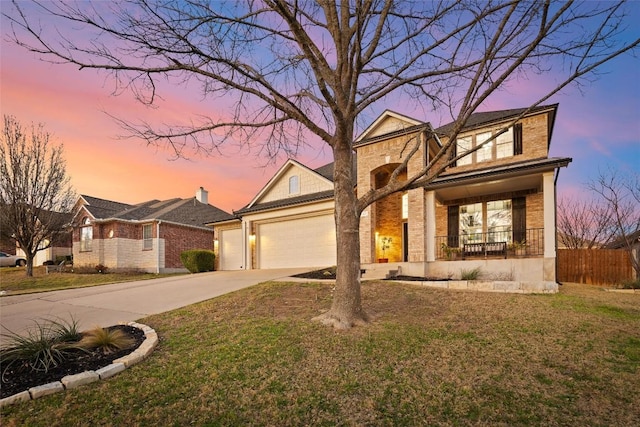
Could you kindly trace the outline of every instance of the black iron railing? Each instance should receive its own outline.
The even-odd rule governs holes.
[[[468,259],[480,257],[511,257],[538,256],[544,254],[544,228],[533,228],[515,236],[521,240],[514,240],[514,231],[506,231],[443,236],[436,236],[436,249],[437,259]]]

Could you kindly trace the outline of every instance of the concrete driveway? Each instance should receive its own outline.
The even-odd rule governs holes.
[[[8,330],[18,333],[23,333],[34,324],[34,320],[52,319],[61,318],[68,321],[73,317],[79,324],[81,330],[89,329],[95,326],[109,326],[122,322],[134,321],[150,315],[164,312],[209,299],[266,281],[286,278],[309,269],[275,269],[271,270],[221,271],[98,286],[93,287],[13,296],[0,297],[0,324],[4,333]]]

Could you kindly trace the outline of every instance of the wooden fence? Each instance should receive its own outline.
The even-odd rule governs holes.
[[[560,282],[570,282],[599,285],[610,285],[633,279],[633,270],[628,252],[621,249],[558,249],[558,255],[557,259],[558,269],[557,280]]]

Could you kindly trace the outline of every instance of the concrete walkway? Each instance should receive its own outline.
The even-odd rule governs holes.
[[[109,326],[122,322],[136,321],[147,316],[168,311],[206,300],[263,282],[285,278],[309,270],[307,269],[276,269],[270,270],[224,271],[187,275],[66,290],[11,296],[0,297],[0,318],[1,332],[5,334],[7,329],[17,333],[23,333],[34,326],[34,320],[42,320],[59,318],[68,321],[72,318],[79,322],[80,329],[85,330],[97,326]]]

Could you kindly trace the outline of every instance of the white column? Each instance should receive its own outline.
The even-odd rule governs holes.
[[[426,194],[426,198],[425,202],[426,206],[425,218],[426,224],[426,256],[425,258],[427,262],[435,261],[436,257],[436,240],[435,242],[436,234],[436,210],[435,191],[428,191]]]
[[[556,214],[555,195],[554,172],[548,172],[543,175],[543,200],[544,222],[544,258],[556,258]]]

